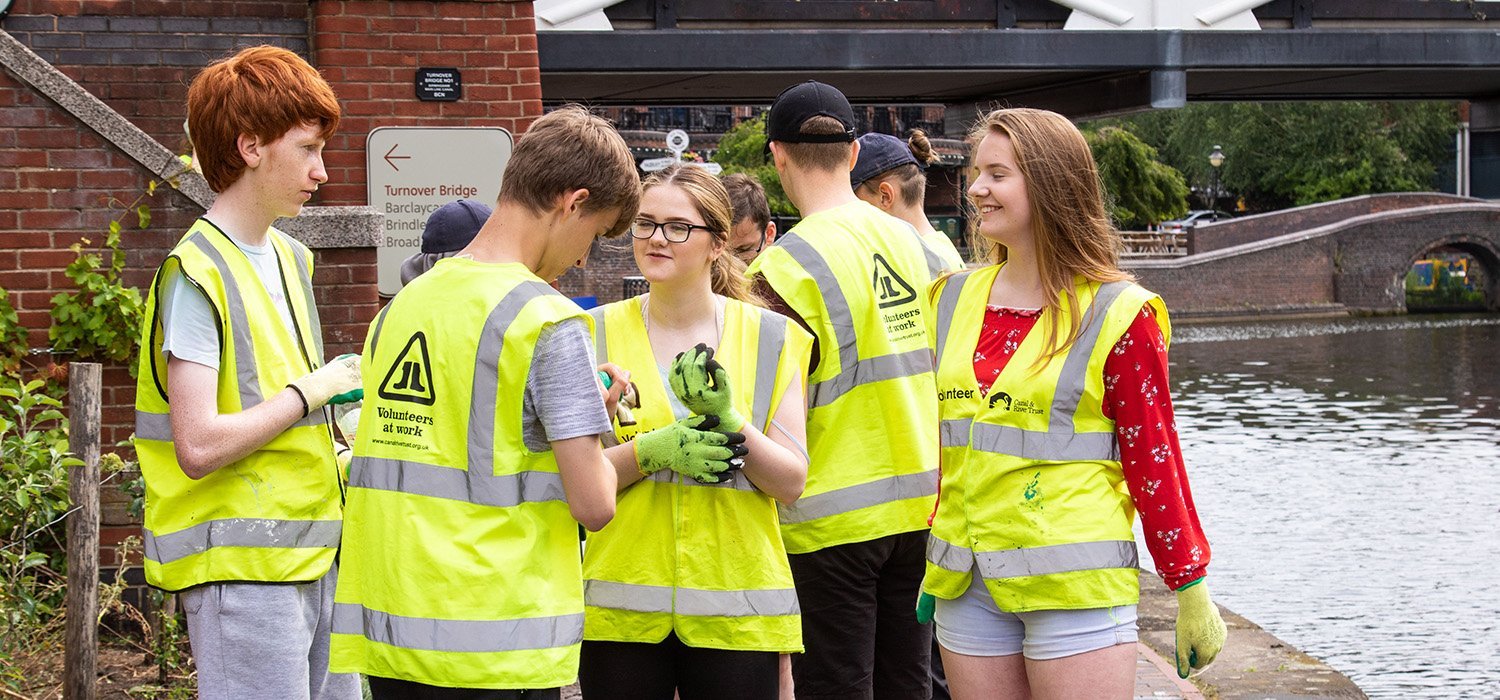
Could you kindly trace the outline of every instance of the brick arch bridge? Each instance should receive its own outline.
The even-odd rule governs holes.
[[[1461,199],[1455,202],[1368,213],[1298,231],[1171,260],[1140,260],[1127,263],[1143,285],[1161,294],[1176,317],[1196,317],[1347,312],[1382,314],[1406,312],[1403,278],[1414,262],[1441,248],[1472,254],[1484,269],[1486,308],[1500,312],[1500,204]]]

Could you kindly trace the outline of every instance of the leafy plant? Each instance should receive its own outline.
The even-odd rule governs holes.
[[[0,372],[15,373],[19,371],[21,361],[28,351],[27,330],[20,325],[16,311],[9,298],[9,292],[0,286]]]
[[[77,285],[77,291],[57,293],[52,299],[52,315],[54,322],[48,334],[56,350],[72,350],[81,358],[101,357],[124,362],[134,355],[144,305],[139,291],[122,283],[121,276],[125,263],[125,255],[120,245],[122,226],[118,219],[111,222],[105,244],[109,257],[107,265],[100,254],[84,252],[83,246],[91,242],[88,238],[70,248],[78,257],[66,267],[65,274]],[[137,212],[140,228],[147,228],[150,220],[149,212],[143,204]]]
[[[8,669],[13,668],[11,661],[44,636],[39,632],[57,622],[64,592],[65,538],[63,519],[69,506],[67,468],[83,463],[68,453],[67,426],[59,400],[43,393],[42,379],[23,383],[12,374],[0,374],[0,534],[5,544],[0,547],[0,632],[0,662]],[[0,682],[18,683],[14,675],[0,669]]]
[[[721,138],[714,160],[722,165],[725,173],[745,173],[757,179],[764,186],[772,214],[779,216],[796,216],[798,212],[786,195],[773,164],[769,162],[764,150],[766,142],[765,127],[765,116],[761,115],[755,119],[744,121],[727,132]]]

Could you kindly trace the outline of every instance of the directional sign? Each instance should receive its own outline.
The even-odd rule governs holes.
[[[720,164],[711,162],[707,162],[705,163],[691,163],[691,164],[709,171],[709,174],[717,176],[724,170]]]
[[[654,172],[662,170],[670,166],[675,163],[679,162],[680,158],[670,157],[660,157],[645,160],[641,162],[639,167],[646,172]]]
[[[503,171],[512,151],[512,137],[505,129],[496,127],[380,127],[371,131],[366,141],[368,204],[384,215],[384,235],[377,253],[378,291],[382,296],[393,296],[400,288],[399,267],[404,260],[420,250],[421,233],[430,214],[443,204],[467,197],[491,206],[497,201]]]

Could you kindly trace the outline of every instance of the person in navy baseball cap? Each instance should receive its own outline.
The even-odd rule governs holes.
[[[407,258],[400,266],[400,278],[403,286],[431,268],[438,260],[452,256],[470,243],[492,212],[491,207],[471,199],[461,199],[441,206],[429,216],[422,233],[420,251]]]

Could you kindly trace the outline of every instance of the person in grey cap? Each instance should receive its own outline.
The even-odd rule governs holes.
[[[924,170],[938,159],[925,133],[919,129],[913,129],[906,143],[893,136],[877,133],[865,134],[858,139],[859,153],[850,178],[856,196],[912,226],[923,242],[940,261],[944,272],[964,269],[964,261],[951,240],[933,227],[924,210],[924,204],[927,179]]]
[[[402,262],[399,272],[401,283],[404,286],[429,269],[439,260],[454,255],[470,243],[492,212],[491,207],[471,199],[461,199],[441,206],[429,216],[422,233],[420,252],[414,254]]]

